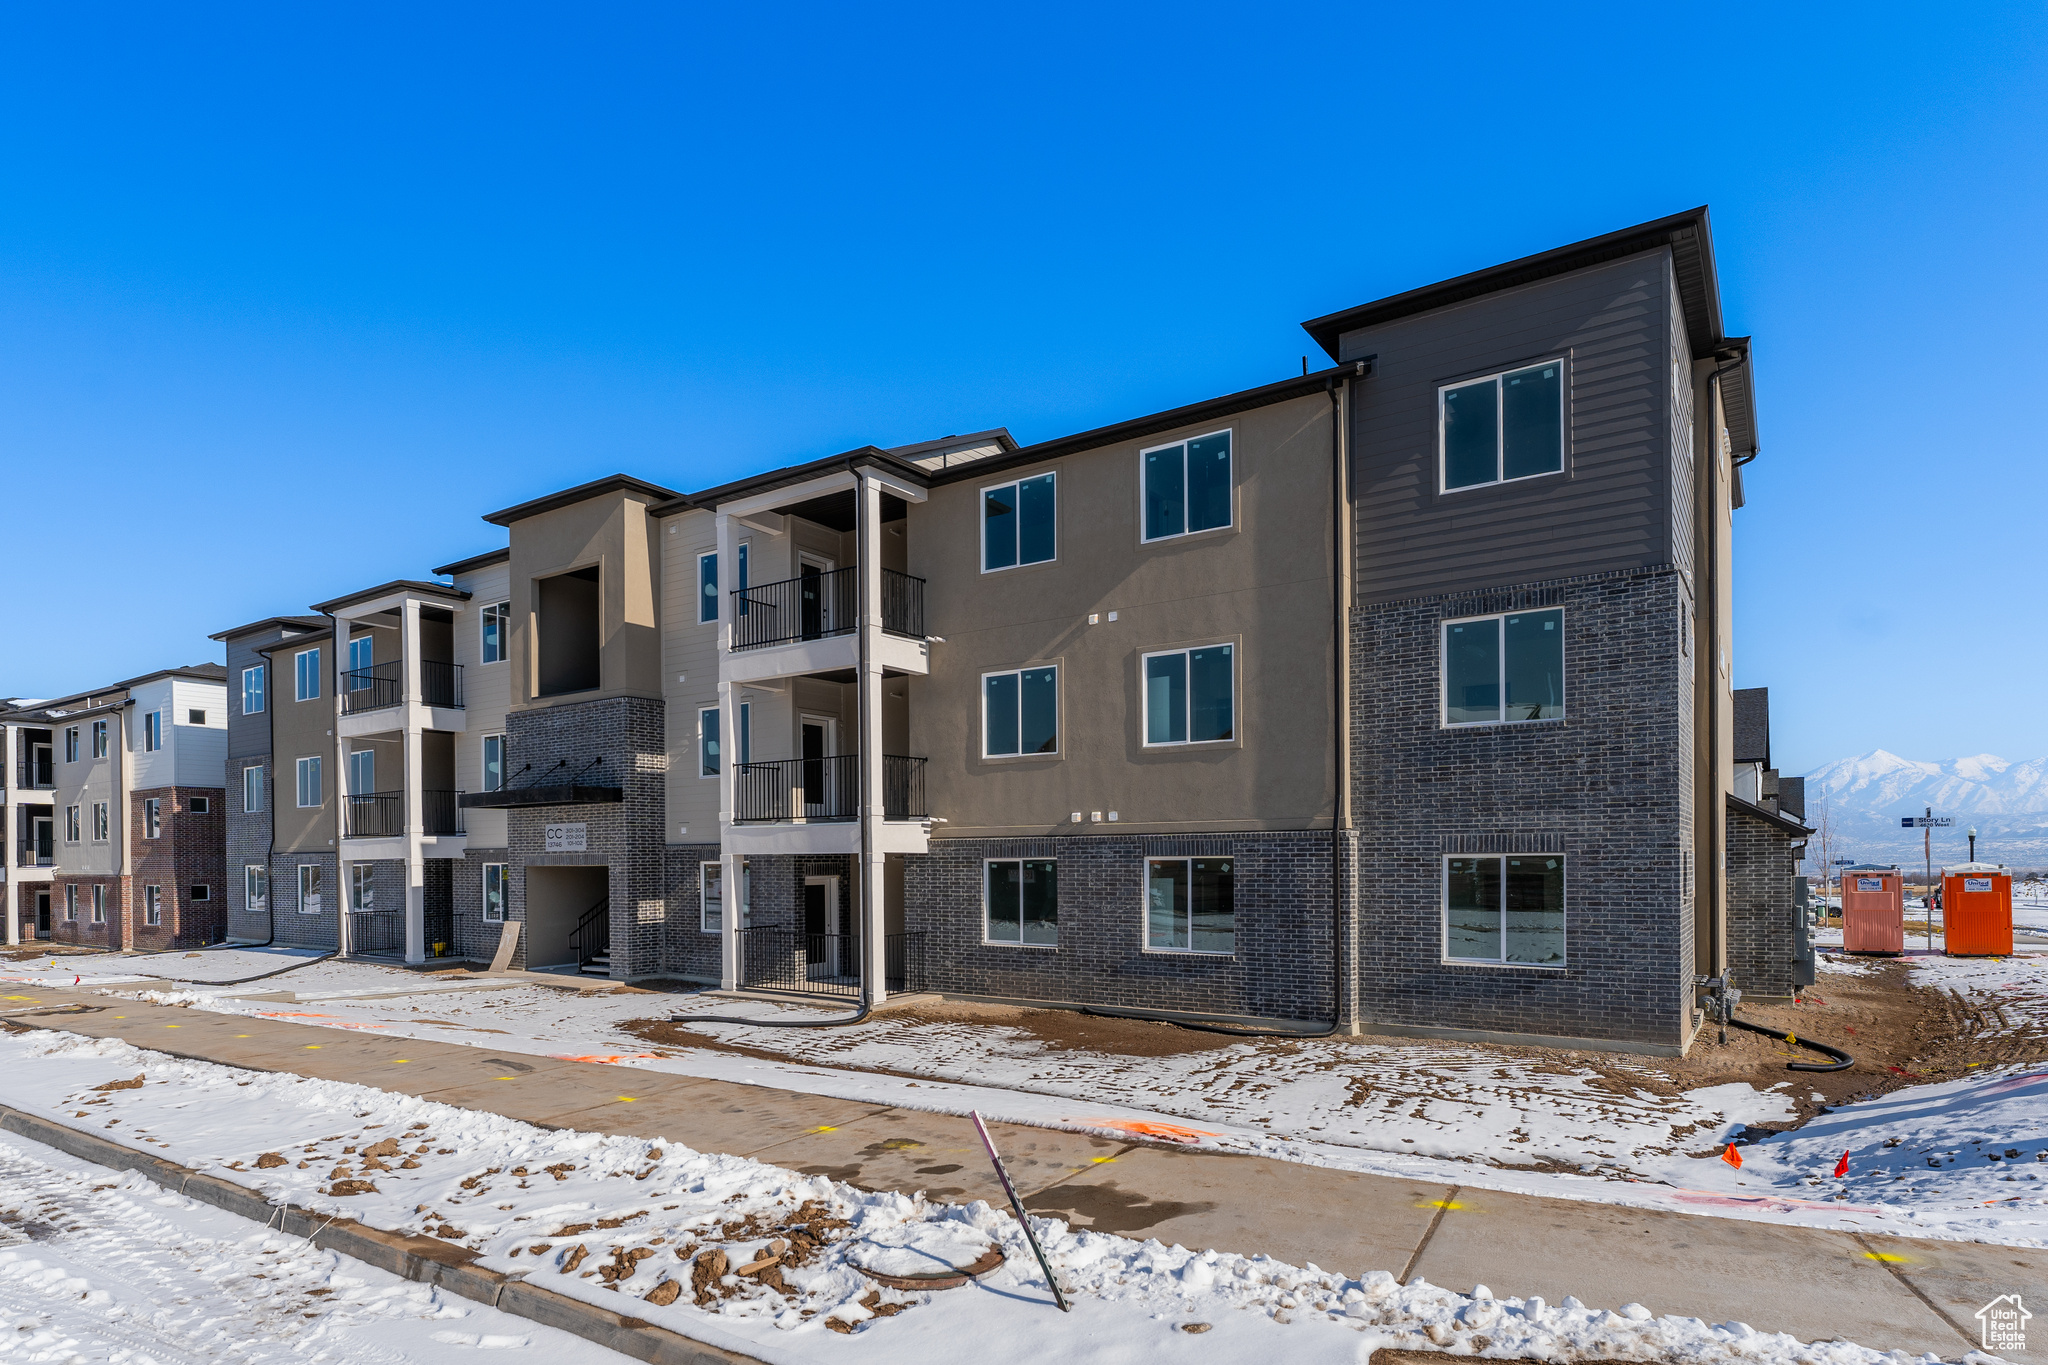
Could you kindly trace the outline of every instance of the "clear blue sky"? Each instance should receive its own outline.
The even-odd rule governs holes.
[[[1298,373],[1305,318],[1704,202],[1712,204],[1729,329],[1754,334],[1763,446],[1738,531],[1738,683],[1772,687],[1779,762],[1790,771],[1879,745],[1915,756],[2048,754],[2041,533],[2048,483],[2041,420],[2048,14],[2037,4],[1940,7],[1334,6],[1300,8],[472,6],[329,7],[15,6],[0,53],[0,565],[0,694],[51,695],[218,652],[206,634],[503,543],[477,514],[618,469],[683,489],[830,452],[1005,424],[1029,442]]]

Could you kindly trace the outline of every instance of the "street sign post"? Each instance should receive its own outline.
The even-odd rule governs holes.
[[[1923,910],[1927,947],[1932,950],[1932,904],[1933,894],[1931,874],[1931,829],[1937,827],[1951,827],[1954,822],[1952,817],[1933,817],[1931,807],[1924,807],[1925,813],[1922,817],[1901,817],[1901,828],[1919,827],[1923,829],[1923,847],[1926,866],[1926,881],[1923,886]]]
[[[1954,823],[1953,817],[1901,817],[1902,828],[1920,827],[1924,828],[1939,827],[1952,827]]]

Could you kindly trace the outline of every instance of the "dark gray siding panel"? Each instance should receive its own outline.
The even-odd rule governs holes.
[[[1691,354],[1675,283],[1671,286],[1670,319],[1672,381],[1670,424],[1672,498],[1673,512],[1671,519],[1671,562],[1690,576],[1693,570],[1694,509],[1693,418],[1692,380],[1690,370]]]
[[[1374,378],[1359,384],[1353,434],[1359,600],[1380,603],[1433,593],[1663,565],[1671,562],[1671,351],[1674,326],[1669,251],[1662,249],[1342,337],[1343,358],[1378,356]],[[1562,355],[1568,364],[1566,469],[1557,475],[1446,494],[1437,492],[1437,391],[1440,384]]]

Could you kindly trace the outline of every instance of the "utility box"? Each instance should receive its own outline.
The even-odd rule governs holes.
[[[1943,868],[1942,895],[1945,952],[1951,956],[2010,955],[2013,949],[2011,872],[2003,866],[1985,863],[1967,863]]]
[[[1897,866],[1860,865],[1845,868],[1841,876],[1844,948],[1849,953],[1900,955],[1904,950],[1903,881]]]
[[[1793,876],[1794,973],[1793,977],[1795,988],[1814,985],[1816,980],[1816,959],[1810,931],[1810,888],[1804,874]]]

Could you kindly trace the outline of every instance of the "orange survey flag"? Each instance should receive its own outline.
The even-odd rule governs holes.
[[[1845,1177],[1849,1169],[1849,1153],[1846,1149],[1834,1170],[1834,1176],[1838,1178]]]
[[[1740,1169],[1743,1163],[1741,1157],[1734,1144],[1730,1142],[1723,1153],[1722,1160],[1736,1169]]]

